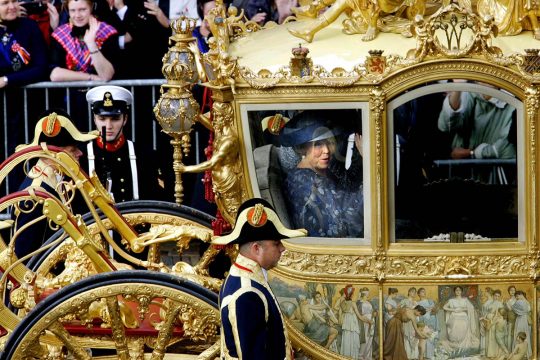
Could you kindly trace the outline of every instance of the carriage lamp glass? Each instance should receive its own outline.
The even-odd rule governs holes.
[[[166,93],[162,94],[154,110],[156,116],[164,132],[174,137],[174,135],[181,136],[181,133],[189,132],[194,123],[195,118],[199,112],[199,106],[190,91],[173,87],[168,89]]]
[[[199,112],[199,106],[193,97],[191,90],[192,86],[199,81],[198,64],[199,55],[196,39],[192,36],[192,32],[196,25],[197,20],[181,17],[172,22],[171,26],[173,34],[169,39],[173,44],[163,58],[162,72],[167,81],[160,89],[161,96],[154,108],[155,115],[164,132],[172,137],[171,144],[173,148],[173,168],[175,175],[174,195],[177,204],[181,204],[183,197],[183,189],[180,169],[182,164],[183,154],[188,155],[190,144],[190,131]]]

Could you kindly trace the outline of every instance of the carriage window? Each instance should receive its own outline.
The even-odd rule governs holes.
[[[394,107],[392,111],[394,166],[395,239],[413,239],[456,242],[505,240],[518,238],[517,171],[517,120],[522,113],[522,104],[514,97],[487,84],[456,83],[446,91],[435,91],[412,98]]]
[[[259,190],[263,198],[269,199],[286,225],[295,228],[307,228],[309,237],[334,238],[364,238],[364,219],[362,114],[360,109],[307,109],[295,108],[290,110],[272,111],[248,111],[247,115]]]

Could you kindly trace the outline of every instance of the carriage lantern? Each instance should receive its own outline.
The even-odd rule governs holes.
[[[183,189],[180,171],[178,167],[182,162],[183,154],[188,155],[190,144],[190,133],[195,120],[199,113],[199,105],[193,97],[191,90],[192,86],[204,77],[200,63],[200,57],[196,41],[192,34],[197,20],[184,17],[180,17],[171,24],[173,34],[169,39],[173,44],[163,58],[162,72],[167,81],[160,89],[161,96],[154,108],[154,113],[164,132],[172,137],[171,144],[173,148],[173,167],[175,175],[175,197],[176,203],[181,204],[183,196]]]

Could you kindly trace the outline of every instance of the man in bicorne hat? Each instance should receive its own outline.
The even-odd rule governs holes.
[[[74,125],[69,114],[60,109],[46,111],[35,126],[34,139],[30,144],[18,145],[16,152],[44,143],[49,146],[56,146],[66,152],[78,162],[82,154],[77,146],[97,138],[97,132],[81,133]],[[67,194],[63,193],[61,184],[64,180],[64,175],[55,162],[47,158],[40,158],[30,170],[20,187],[19,190],[34,189],[45,191],[64,202],[67,200]],[[19,258],[36,250],[56,231],[49,227],[47,219],[43,219],[32,225],[18,235],[15,245],[15,253]],[[30,202],[22,202],[13,208],[12,217],[15,221],[14,230],[19,229],[42,215],[41,206],[34,208]]]
[[[133,100],[132,93],[123,87],[105,85],[93,88],[87,92],[86,98],[91,107],[96,128],[101,132],[101,136],[87,145],[88,165],[87,171],[91,174],[94,170],[105,187],[113,196],[117,203],[131,200],[148,199],[155,199],[161,197],[155,195],[161,193],[158,183],[157,172],[152,165],[152,159],[146,162],[143,169],[140,155],[141,151],[136,151],[134,143],[126,138],[123,130],[128,120],[128,116]]]
[[[229,273],[221,289],[219,296],[222,326],[221,333],[221,351],[223,359],[292,359],[292,353],[280,307],[267,281],[267,271],[277,265],[282,253],[285,249],[281,242],[282,239],[305,236],[307,233],[304,229],[294,230],[286,228],[282,223],[271,205],[263,199],[255,198],[243,203],[238,210],[234,229],[230,234],[213,239],[213,244],[219,245],[238,244],[240,252]]]

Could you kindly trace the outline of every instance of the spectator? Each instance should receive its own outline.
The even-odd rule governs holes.
[[[15,146],[24,141],[23,121],[22,114],[19,110],[23,108],[23,95],[20,86],[46,79],[48,64],[46,44],[35,21],[19,16],[19,7],[16,0],[5,0],[0,2],[0,87],[5,96],[4,108],[6,112],[6,118],[1,117],[4,125],[0,127],[0,136],[8,140],[0,146],[0,159],[3,160],[15,150]],[[22,181],[23,175],[22,171],[12,171],[6,183],[18,184]],[[7,132],[3,133],[5,128]]]
[[[118,54],[118,41],[117,30],[112,26],[97,20],[93,15],[93,0],[66,0],[70,18],[70,23],[59,26],[52,34],[51,55],[53,69],[50,75],[51,81],[74,81],[97,80],[107,81],[113,79],[114,69],[113,65]]]
[[[193,36],[197,39],[197,43],[200,51],[204,53],[208,52],[209,48],[208,43],[208,39],[212,36],[210,27],[205,19],[204,21],[205,16],[209,13],[210,10],[216,7],[215,0],[197,0],[197,9],[198,15],[202,21],[200,25],[195,28],[193,32]]]
[[[508,159],[516,157],[516,148],[508,136],[512,125],[515,112],[514,107],[499,99],[483,94],[455,91],[449,93],[443,103],[443,107],[438,120],[439,130],[449,133],[452,137],[452,149],[450,157],[454,159],[475,158],[481,159],[490,158]]]
[[[139,59],[135,62],[131,61],[124,63],[117,70],[115,78],[162,78],[161,68],[162,66],[162,58],[168,49],[168,38],[171,34],[170,28],[161,24],[158,18],[164,16],[162,11],[158,8],[159,14],[151,15],[150,10],[146,9],[142,0],[114,0],[114,15],[118,20],[119,25],[113,24],[119,32],[119,45],[121,58],[132,59]]]
[[[19,17],[27,17],[35,21],[38,25],[48,46],[50,45],[50,35],[55,28],[58,27],[59,19],[59,14],[58,10],[54,4],[48,1],[26,1],[22,2],[19,2]]]
[[[296,6],[297,2],[296,0],[250,0],[247,2],[246,17],[251,20],[262,25],[270,21],[280,24],[289,16],[292,14],[291,9]]]
[[[170,21],[175,20],[182,16],[194,19],[198,19],[197,23],[199,26],[200,22],[197,10],[197,0],[161,0],[157,1],[153,0],[149,0],[144,3],[145,8],[148,9],[148,14],[156,16],[157,20],[165,27],[169,27]]]
[[[86,98],[91,107],[95,124],[98,130],[102,132],[95,142],[87,143],[88,165],[89,173],[95,171],[109,192],[113,194],[117,203],[131,200],[148,199],[161,199],[162,190],[158,184],[157,170],[152,165],[157,156],[153,156],[146,151],[136,151],[133,142],[125,138],[123,129],[128,120],[128,116],[133,100],[132,93],[122,87],[114,86],[99,86],[88,91]]]
[[[7,86],[19,86],[43,80],[45,78],[47,69],[47,49],[42,35],[35,21],[29,19],[18,17],[18,3],[14,0],[8,0],[0,3],[0,47],[2,54],[0,58],[0,88],[4,88]]]

